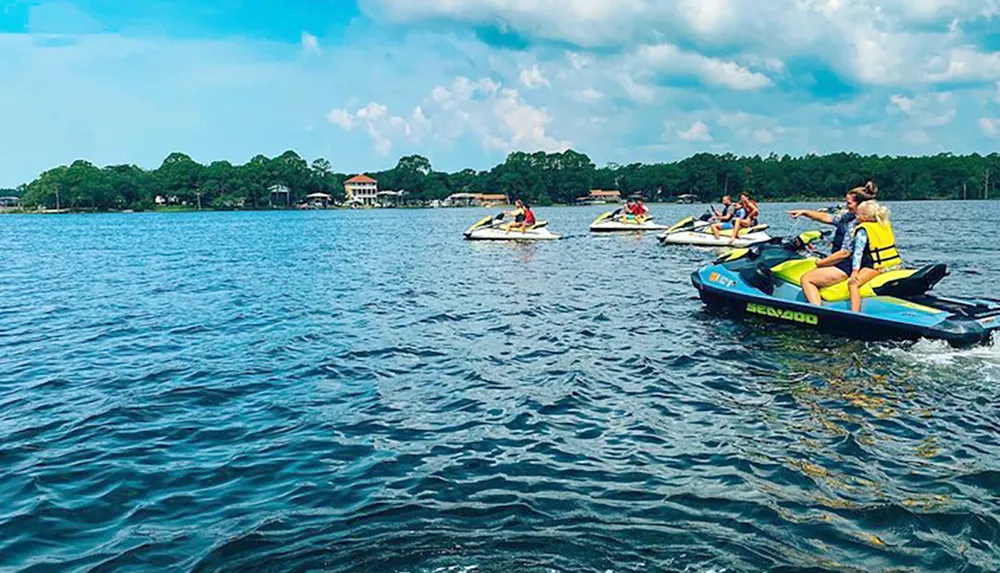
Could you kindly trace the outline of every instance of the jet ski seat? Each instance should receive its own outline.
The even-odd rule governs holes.
[[[890,296],[903,298],[923,295],[930,290],[947,275],[947,268],[945,264],[934,264],[925,266],[909,275],[904,277],[894,278],[873,289],[878,296]]]
[[[546,221],[537,221],[535,224],[525,229],[527,231],[538,229],[545,227],[549,223]],[[510,230],[510,226],[514,223],[507,223],[500,226],[499,228],[506,231]]]
[[[760,224],[755,226],[741,229],[740,232],[740,236],[752,233],[760,232],[768,229],[770,225],[764,224]],[[732,236],[733,232],[733,229],[726,229],[724,230],[720,230],[720,236]],[[710,226],[706,226],[701,229],[701,231],[707,234],[711,234]]]
[[[860,293],[862,298],[868,298],[876,296],[914,296],[922,294],[929,290],[946,275],[946,267],[942,264],[928,266],[918,270],[907,269],[887,271],[879,275],[861,287]],[[817,259],[813,258],[788,260],[769,269],[774,277],[797,286],[801,286],[801,276],[815,268]],[[847,280],[819,290],[822,300],[829,302],[849,300],[849,291]]]

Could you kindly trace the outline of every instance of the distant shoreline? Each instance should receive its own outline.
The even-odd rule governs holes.
[[[73,209],[39,210],[10,208],[0,209],[0,215],[40,215],[157,214],[213,213],[234,212],[250,213],[259,212],[314,212],[337,211],[380,211],[403,210],[440,210],[475,209],[479,210],[512,209],[512,204],[490,206],[440,206],[436,207],[419,205],[384,208],[371,207],[367,208],[333,207],[319,209],[279,208],[237,209],[220,209],[188,207],[174,207],[144,210],[132,210],[128,209],[112,210]],[[843,197],[798,198],[759,201],[763,204],[821,203],[843,203]],[[593,204],[583,205],[568,203],[556,203],[548,205],[534,205],[540,209],[558,208],[606,207],[609,211],[620,208],[624,203]],[[936,201],[959,202],[979,202],[1000,200],[1000,198],[983,199],[923,198],[924,199],[884,200],[885,203],[924,202]],[[703,206],[718,205],[718,203],[680,203],[669,201],[645,202],[651,206]]]

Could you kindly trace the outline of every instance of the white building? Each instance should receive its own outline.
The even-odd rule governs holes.
[[[363,174],[347,179],[344,184],[347,204],[354,203],[366,206],[374,206],[377,202],[378,189],[376,180]]]

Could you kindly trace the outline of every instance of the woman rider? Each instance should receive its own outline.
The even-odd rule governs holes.
[[[835,215],[818,211],[804,210],[793,210],[788,213],[795,218],[803,216],[815,221],[836,226],[836,230],[833,242],[831,255],[817,261],[816,268],[809,271],[801,277],[801,286],[806,299],[814,305],[821,305],[820,289],[833,285],[848,279],[852,271],[851,255],[854,250],[854,231],[857,224],[856,217],[857,208],[862,202],[874,199],[877,189],[872,181],[868,181],[865,186],[852,189],[845,196],[846,213]]]
[[[632,204],[631,211],[630,211],[635,220],[639,225],[645,222],[648,211],[647,207],[644,205],[640,199],[636,199]]]
[[[745,192],[740,195],[740,202],[746,212],[744,218],[733,218],[733,230],[732,235],[733,239],[738,238],[741,228],[751,228],[757,225],[760,212],[758,203],[752,199],[749,193]]]
[[[856,216],[858,224],[855,230],[854,252],[852,258],[852,269],[848,280],[851,308],[852,312],[859,312],[861,305],[860,288],[882,272],[900,265],[902,261],[896,249],[894,234],[889,221],[889,209],[873,200],[868,200],[858,205]]]
[[[508,230],[520,230],[524,232],[536,224],[535,216],[528,205],[518,198],[515,203],[516,208],[511,214],[515,216],[515,221],[509,225]]]

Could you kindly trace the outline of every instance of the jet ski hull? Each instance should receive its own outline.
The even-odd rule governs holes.
[[[824,302],[822,306],[810,305],[797,285],[776,282],[770,295],[746,283],[744,266],[716,263],[704,266],[693,273],[691,279],[702,301],[710,308],[726,311],[733,316],[760,318],[867,340],[911,340],[924,338],[944,340],[956,346],[964,346],[990,341],[994,332],[1000,331],[1000,305],[993,301],[962,301],[925,295],[906,299],[890,296],[876,296],[862,299],[862,312],[851,312],[849,301]],[[962,308],[979,310],[952,312]]]
[[[626,232],[649,231],[664,231],[670,227],[657,224],[647,221],[642,224],[630,223],[625,223],[617,221],[609,221],[605,220],[598,223],[592,223],[588,229],[592,232]]]
[[[526,241],[555,240],[560,238],[560,235],[555,234],[544,228],[525,231],[515,230],[505,230],[497,228],[480,228],[464,234],[466,240],[499,241]]]
[[[661,243],[710,247],[747,247],[753,244],[769,241],[771,237],[763,231],[748,233],[735,240],[730,237],[723,236],[717,239],[710,233],[695,231],[679,231],[664,234],[659,237]]]

